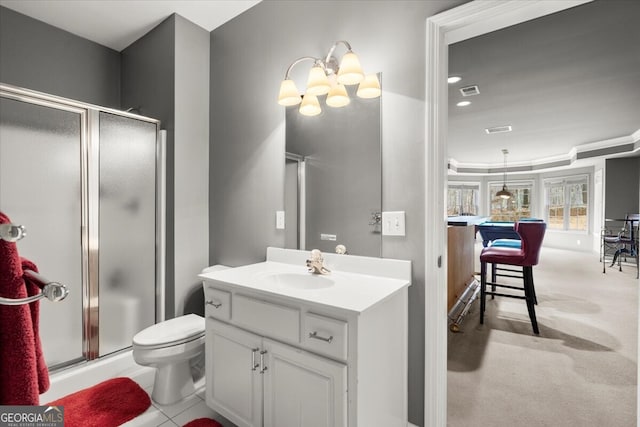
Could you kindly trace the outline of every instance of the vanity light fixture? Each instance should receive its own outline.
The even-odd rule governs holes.
[[[502,149],[504,160],[503,181],[503,185],[502,190],[498,191],[495,195],[503,199],[510,199],[514,195],[507,189],[506,185],[506,181],[507,161],[507,157],[508,153],[509,153],[507,149]]]
[[[359,85],[356,95],[362,98],[375,98],[381,95],[380,83],[376,74],[364,75],[358,58],[347,41],[341,40],[335,42],[329,51],[324,60],[318,58],[307,56],[296,59],[287,69],[284,79],[281,83],[278,99],[279,104],[285,106],[300,105],[299,112],[304,115],[313,116],[321,113],[321,108],[317,96],[326,95],[326,104],[336,108],[348,105],[350,101],[345,85]],[[313,65],[308,75],[306,93],[302,96],[290,76],[291,71],[299,62],[312,61]],[[343,56],[340,62],[332,55],[339,44],[343,44],[349,50]]]

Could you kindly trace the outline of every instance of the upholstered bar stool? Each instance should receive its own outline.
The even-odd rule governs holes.
[[[524,279],[524,268],[516,268],[500,267],[499,264],[493,263],[491,270],[491,282],[496,282],[498,277],[508,277],[520,279]],[[520,249],[522,242],[520,239],[497,239],[490,242],[488,246],[495,247],[508,247]],[[535,291],[535,286],[532,277],[531,288],[534,302],[537,306],[537,299]],[[497,286],[493,285],[492,288],[492,292],[495,292]],[[493,294],[491,299],[495,299]]]
[[[515,229],[521,239],[521,247],[497,246],[490,246],[483,249],[480,256],[481,266],[481,299],[480,324],[484,323],[484,315],[486,304],[486,295],[499,296],[522,299],[526,301],[528,311],[534,334],[539,333],[535,311],[536,298],[533,283],[532,267],[538,264],[540,250],[546,229],[546,224],[542,222],[516,222]],[[522,268],[523,287],[514,286],[496,282],[494,270],[492,274],[492,282],[487,282],[487,264],[502,264]],[[524,295],[512,294],[497,292],[495,288],[507,288],[513,290],[524,291]],[[487,285],[491,285],[491,290],[487,291]]]

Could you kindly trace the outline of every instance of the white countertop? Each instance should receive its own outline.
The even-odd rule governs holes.
[[[205,273],[198,276],[206,281],[213,281],[243,289],[255,291],[283,298],[361,313],[406,287],[410,286],[410,261],[376,259],[371,259],[379,265],[387,261],[391,263],[407,263],[409,276],[400,278],[363,274],[345,271],[333,271],[326,275],[311,275],[304,264],[295,264],[283,262],[267,261],[250,265]],[[303,280],[311,285],[305,288],[296,288],[284,286],[275,279],[277,275],[304,275]],[[319,286],[313,286],[316,279]],[[342,256],[346,262],[348,256]]]

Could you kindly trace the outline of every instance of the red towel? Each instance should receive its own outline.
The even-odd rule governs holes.
[[[0,405],[39,405],[39,394],[44,393],[49,387],[48,371],[43,355],[39,335],[39,301],[33,303],[14,306],[0,305]],[[37,267],[31,262],[18,256],[17,244],[0,239],[0,296],[7,298],[22,298],[40,293],[40,287],[23,277],[23,269],[29,269],[37,272]],[[11,222],[7,216],[0,211],[0,224]]]

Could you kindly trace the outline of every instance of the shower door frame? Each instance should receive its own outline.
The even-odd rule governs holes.
[[[53,370],[74,364],[99,358],[99,223],[99,148],[100,138],[99,117],[101,112],[155,124],[156,125],[155,223],[155,323],[164,320],[166,245],[166,200],[165,196],[166,182],[166,162],[165,131],[160,130],[160,120],[110,108],[100,106],[0,83],[0,97],[79,114],[80,118],[81,222],[81,233],[82,259],[81,263],[82,279],[82,346],[83,356],[80,360],[76,359],[54,366]]]

